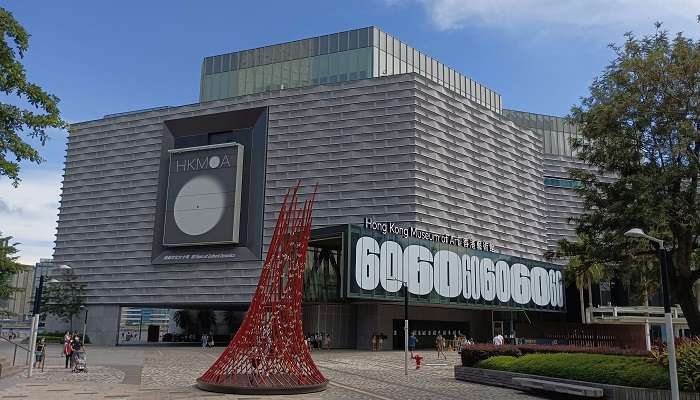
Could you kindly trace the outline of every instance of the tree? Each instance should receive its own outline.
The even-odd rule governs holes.
[[[579,292],[579,296],[581,319],[581,323],[590,323],[587,317],[586,311],[586,307],[584,299],[584,290],[587,289],[589,298],[589,307],[592,307],[592,284],[601,282],[607,277],[605,267],[598,263],[587,263],[581,256],[574,256],[569,261],[565,272],[567,280],[574,283]]]
[[[173,318],[177,326],[182,329],[186,336],[191,333],[193,327],[193,323],[192,319],[188,310],[179,310],[174,313]]]
[[[583,200],[586,213],[576,220],[577,242],[562,241],[558,253],[569,256],[579,256],[587,266],[598,262],[615,274],[623,274],[645,266],[644,257],[654,256],[654,251],[647,242],[623,237],[625,230],[636,227],[664,240],[671,253],[670,283],[673,300],[680,305],[694,335],[700,335],[700,316],[693,287],[700,277],[698,239],[700,235],[700,198],[698,194],[698,181],[700,177],[700,43],[680,33],[671,38],[658,22],[655,33],[639,38],[630,33],[625,34],[625,42],[623,46],[610,45],[616,56],[590,87],[590,94],[572,109],[571,118],[580,128],[581,135],[571,140],[579,158],[599,171],[573,170],[570,175],[582,183],[578,191]]]
[[[16,255],[19,251],[16,247],[17,243],[11,244],[12,236],[3,236],[0,232],[0,300],[9,299],[16,292],[23,289],[12,286],[12,278],[18,273],[27,270],[28,266],[23,265],[17,262],[18,256]],[[9,310],[4,310],[0,309],[0,317],[7,317],[11,316]]]
[[[60,281],[56,283],[45,283],[43,291],[41,306],[42,311],[55,316],[70,324],[70,331],[73,331],[73,317],[81,312],[81,306],[84,305],[84,294],[85,284],[76,281],[76,277],[72,270],[68,270],[55,278]]]
[[[28,82],[25,70],[18,58],[23,58],[29,44],[29,34],[14,18],[10,12],[0,6],[0,90],[5,94],[5,98],[17,96],[19,102],[31,106],[28,108],[0,102],[0,176],[7,176],[16,187],[19,183],[20,162],[25,160],[39,164],[42,160],[39,153],[24,137],[36,140],[43,146],[48,139],[47,128],[64,128],[66,123],[60,119],[58,105],[59,99],[55,96],[47,93],[38,85]]]
[[[212,327],[217,325],[217,321],[216,314],[212,311],[207,309],[203,309],[198,311],[197,316],[199,326],[202,332],[206,333],[210,332]]]

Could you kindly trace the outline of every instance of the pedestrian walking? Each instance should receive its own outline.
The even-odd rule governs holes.
[[[207,345],[208,341],[208,338],[206,333],[202,333],[201,340],[201,345],[202,349],[205,349]]]
[[[504,338],[499,331],[496,335],[493,339],[493,344],[496,346],[502,346],[504,343]]]
[[[373,334],[371,338],[371,345],[372,351],[377,351],[378,345],[378,339],[376,334]]]
[[[415,337],[415,333],[416,332],[412,333],[408,340],[408,344],[410,353],[411,353],[411,357],[413,358],[413,353],[416,348],[416,347],[418,340],[416,336]]]
[[[209,334],[211,335],[208,335],[208,344],[207,344],[209,348],[213,348],[215,343],[214,342],[214,338],[213,334]]]
[[[381,351],[382,351],[383,347],[383,344],[385,336],[382,331],[378,337],[378,350]]]
[[[445,352],[445,346],[446,340],[440,333],[436,338],[437,357],[439,360],[441,353],[446,361],[447,358]]]
[[[62,353],[65,357],[65,368],[69,368],[69,365],[72,369],[72,359],[73,351],[72,342],[68,333],[67,332],[65,337],[64,335],[64,345]]]
[[[39,368],[43,369],[45,357],[46,349],[45,338],[42,337],[38,343],[37,344],[35,350],[35,357],[34,368],[38,369]]]

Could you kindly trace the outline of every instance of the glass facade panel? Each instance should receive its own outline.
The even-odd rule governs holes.
[[[338,51],[344,51],[348,50],[348,32],[340,32],[338,35]]]
[[[319,53],[320,55],[324,55],[328,53],[328,36],[321,36],[320,39],[320,49]]]
[[[356,49],[358,46],[358,30],[354,30],[349,32],[348,37],[348,49]]]
[[[205,58],[202,67],[202,86],[199,100],[206,101],[284,87],[293,87],[415,72],[496,111],[501,111],[501,100],[498,94],[481,85],[477,84],[445,65],[378,29],[370,27],[327,35]]]
[[[274,89],[273,84],[274,84],[272,78],[272,66],[273,65],[270,64],[262,66],[263,72],[263,84],[266,90]]]
[[[339,46],[339,34],[331,34],[333,35],[329,35],[329,48],[328,52],[330,53],[334,53],[338,52]]]
[[[231,54],[224,54],[222,60],[222,72],[226,72],[230,70],[230,64]]]
[[[360,29],[358,32],[358,41],[357,47],[365,47],[369,46],[371,42],[369,28],[363,28],[365,29]]]

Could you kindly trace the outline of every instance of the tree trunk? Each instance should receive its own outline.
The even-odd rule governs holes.
[[[584,290],[583,287],[579,287],[579,296],[580,306],[581,318],[581,322],[585,324],[586,323],[585,314]]]
[[[679,304],[688,323],[691,332],[691,336],[700,336],[700,309],[698,309],[697,300],[693,292],[694,282],[688,282],[682,279],[671,277],[670,282],[672,295],[672,299]]]
[[[592,289],[592,283],[590,278],[589,277],[587,281],[588,299],[588,310],[589,312],[586,313],[586,317],[587,323],[592,323],[591,318],[591,314],[588,313],[592,313],[593,303],[592,298],[593,300],[592,294],[593,296]]]

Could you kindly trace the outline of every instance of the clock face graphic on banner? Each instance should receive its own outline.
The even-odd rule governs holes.
[[[208,176],[195,176],[184,184],[175,198],[173,209],[173,214],[177,227],[184,233],[191,236],[196,236],[201,235],[209,231],[216,226],[222,218],[225,205],[225,191],[218,181]]]
[[[243,156],[243,146],[237,143],[220,144],[183,149],[170,150],[170,162],[163,244],[169,246],[176,246],[227,243],[237,243],[239,231],[241,185]]]

